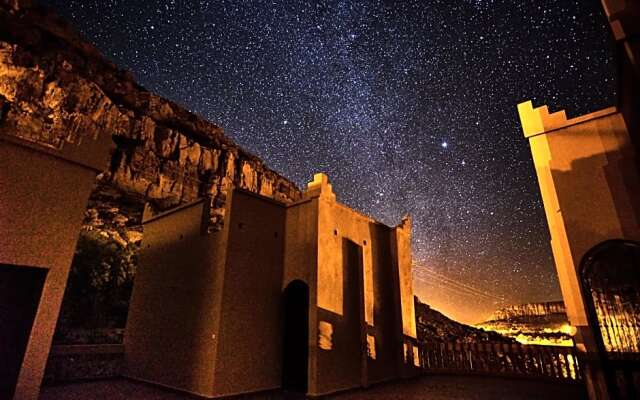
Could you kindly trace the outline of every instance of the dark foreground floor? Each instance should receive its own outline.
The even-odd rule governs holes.
[[[459,376],[440,375],[428,376],[375,386],[366,390],[349,392],[329,397],[338,400],[356,400],[365,399],[380,400],[384,399],[395,400],[496,400],[500,399],[513,400],[532,400],[537,399],[546,400],[563,399],[561,400],[586,399],[583,387],[578,385],[478,376]],[[195,397],[166,390],[153,386],[126,380],[109,380],[50,387],[45,387],[39,400],[77,400],[96,399],[119,400],[187,400]],[[275,400],[284,398],[280,395],[271,393],[259,396],[245,397],[253,399]]]

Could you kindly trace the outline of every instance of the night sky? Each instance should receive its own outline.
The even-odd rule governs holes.
[[[526,1],[474,0],[348,1],[186,1],[44,0],[73,22],[82,34],[118,65],[131,70],[141,84],[222,126],[229,137],[302,187],[319,171],[328,173],[339,200],[392,226],[405,214],[412,214],[414,226],[415,292],[420,298],[459,321],[478,322],[504,305],[561,299],[549,243],[549,236],[528,145],[520,129],[516,104],[531,99],[536,106],[547,104],[553,110],[565,108],[570,118],[615,104],[616,71],[606,23],[598,0]]]

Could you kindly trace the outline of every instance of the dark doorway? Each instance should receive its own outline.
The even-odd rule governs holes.
[[[364,291],[363,268],[363,248],[351,240],[343,239],[343,323],[345,346],[341,368],[341,372],[349,385],[367,385],[366,366],[366,337],[364,313]]]
[[[307,393],[308,366],[308,350],[309,330],[308,326],[309,304],[309,290],[307,284],[299,280],[294,280],[285,289],[283,294],[284,300],[283,359],[282,382],[283,389],[294,392]]]
[[[46,269],[0,264],[0,398],[9,399],[13,397],[14,392],[23,359],[40,299],[47,272]]]
[[[611,240],[597,245],[584,256],[581,266],[581,282],[590,322],[597,340],[610,392],[614,399],[638,399],[640,395],[640,244],[634,242],[619,240]]]

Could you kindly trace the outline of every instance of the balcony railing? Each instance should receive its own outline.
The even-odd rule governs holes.
[[[493,343],[459,343],[421,342],[413,341],[413,346],[417,347],[418,360],[415,360],[415,349],[413,353],[414,364],[419,364],[420,368],[427,372],[464,373],[540,378],[569,381],[582,381],[581,365],[574,348],[570,347]]]

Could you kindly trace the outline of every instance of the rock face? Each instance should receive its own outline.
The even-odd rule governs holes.
[[[495,332],[514,338],[523,344],[536,344],[572,346],[571,329],[565,310],[564,302],[560,301],[533,303],[511,306],[494,312],[490,320],[476,325],[476,327]]]
[[[511,306],[494,312],[490,320],[495,321],[510,320],[522,317],[549,316],[547,315],[559,314],[566,315],[566,312],[564,302],[560,301],[555,301],[553,302],[533,303]]]
[[[296,201],[302,194],[293,183],[266,167],[260,159],[240,148],[224,135],[220,127],[203,119],[172,102],[152,94],[136,83],[130,73],[119,69],[105,58],[91,45],[81,39],[64,20],[46,10],[32,6],[30,1],[0,0],[0,134],[10,135],[56,149],[73,145],[103,135],[111,135],[115,144],[110,164],[99,177],[100,185],[116,188],[125,196],[150,204],[155,211],[167,209],[203,196],[209,199],[209,231],[218,230],[223,223],[226,198],[232,187],[242,188],[284,202]]]

